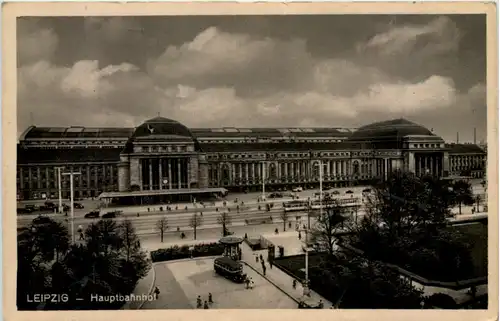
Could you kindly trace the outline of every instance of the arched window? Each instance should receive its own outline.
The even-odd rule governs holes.
[[[276,172],[276,165],[273,163],[271,163],[269,167],[269,176],[271,179],[275,179],[277,175]]]
[[[359,173],[359,168],[360,166],[358,161],[354,161],[353,164],[353,171],[354,175],[358,175]]]
[[[227,164],[224,164],[222,167],[222,180],[226,181],[230,179],[230,177],[229,168]]]
[[[319,173],[320,167],[319,162],[314,162],[312,168],[312,173],[314,178],[319,178],[319,177],[320,171]]]

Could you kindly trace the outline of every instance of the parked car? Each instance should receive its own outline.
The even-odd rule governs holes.
[[[366,188],[368,189],[364,189],[363,188],[362,193],[370,193],[371,191],[371,189],[370,189]]]
[[[329,192],[331,193],[329,194],[336,195],[340,195],[340,192],[338,190],[334,190]]]
[[[44,202],[44,204],[46,208],[50,208],[52,209],[56,207],[56,206],[52,201],[48,201],[48,200]]]
[[[80,203],[74,203],[74,208],[77,209],[84,209],[84,206]]]
[[[86,216],[83,217],[88,218],[99,218],[100,214],[99,211],[95,210],[97,211],[92,211],[84,215]]]
[[[347,194],[352,194],[355,193],[351,190],[348,190],[344,193]]]
[[[303,190],[304,189],[300,186],[298,187],[293,188],[293,190],[291,191],[296,192],[302,192]]]

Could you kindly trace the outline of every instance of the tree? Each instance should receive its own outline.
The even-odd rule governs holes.
[[[166,217],[164,216],[158,220],[156,224],[156,226],[160,233],[161,239],[162,244],[164,240],[164,234],[165,232],[168,228],[168,222]]]
[[[459,214],[463,214],[461,212],[461,208],[462,204],[466,205],[470,205],[474,203],[471,185],[470,183],[464,180],[459,180],[454,182],[452,187],[455,204],[457,204],[459,208]]]
[[[280,214],[280,218],[282,219],[283,223],[283,230],[285,233],[286,229],[286,223],[288,222],[289,218],[289,213],[287,211],[283,210]]]
[[[474,198],[474,199],[476,203],[476,211],[479,212],[480,210],[481,197],[480,195],[476,195]]]
[[[325,209],[317,218],[316,222],[311,231],[311,241],[325,247],[330,255],[333,255],[335,251],[335,246],[337,239],[335,235],[344,225],[347,219],[346,214],[347,211],[345,206],[340,205],[338,201],[331,198],[325,205]]]
[[[229,232],[227,228],[228,225],[231,225],[232,221],[231,217],[230,216],[227,212],[221,212],[217,218],[217,223],[221,225],[222,227],[222,235],[223,237],[228,235],[228,231]]]
[[[189,222],[189,226],[193,228],[194,232],[194,238],[196,241],[197,232],[197,228],[202,225],[203,221],[203,218],[196,213],[195,212],[191,218],[190,218]]]

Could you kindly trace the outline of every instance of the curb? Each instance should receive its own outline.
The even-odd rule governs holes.
[[[267,277],[265,276],[259,271],[248,263],[244,261],[240,261],[243,263],[247,266],[249,267],[277,288],[282,292],[289,297],[298,304],[299,304],[300,301],[296,298],[283,289],[274,282]]]
[[[151,266],[152,271],[153,275],[153,279],[150,286],[149,291],[146,293],[149,295],[151,295],[153,288],[155,284],[156,278],[156,273],[154,267],[154,263],[152,263]],[[140,310],[147,301],[142,301],[136,310]]]
[[[150,286],[149,290],[146,294],[151,295],[153,291],[153,288],[155,284],[156,278],[155,265],[161,264],[164,263],[172,263],[186,261],[198,260],[205,259],[209,259],[219,257],[217,256],[211,256],[207,257],[200,257],[183,259],[166,261],[154,262],[152,262],[151,268],[153,272],[153,279]],[[141,303],[136,310],[140,310],[147,301],[142,301]]]

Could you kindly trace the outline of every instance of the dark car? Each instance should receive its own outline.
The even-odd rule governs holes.
[[[347,194],[352,194],[355,193],[351,190],[348,190],[344,193]]]
[[[362,192],[365,193],[370,193],[371,191],[371,189],[363,189]]]
[[[17,213],[20,214],[28,214],[33,212],[33,210],[32,209],[24,208],[17,208]]]
[[[113,212],[109,212],[102,215],[102,218],[114,218],[122,212],[120,211],[111,211]]]
[[[330,192],[330,194],[334,195],[338,195],[341,193],[337,190],[334,190]]]
[[[74,208],[77,209],[84,209],[84,206],[80,203],[74,203]]]
[[[35,205],[26,205],[25,208],[28,212],[29,211],[33,212],[39,210],[39,206]]]
[[[283,198],[283,194],[281,193],[274,192],[274,193],[269,194],[268,198]]]
[[[87,218],[98,218],[100,215],[99,211],[92,211],[86,214],[85,215],[84,217]]]

